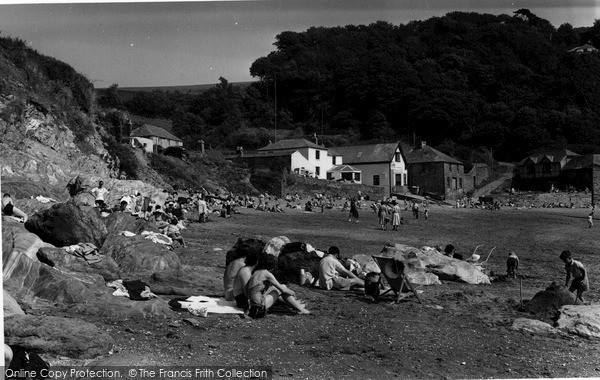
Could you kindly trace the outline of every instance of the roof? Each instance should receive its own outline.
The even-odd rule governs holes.
[[[336,152],[343,156],[343,162],[356,165],[356,164],[379,163],[385,162],[387,163],[391,162],[394,157],[398,143],[373,144],[352,146],[336,147],[334,148]]]
[[[132,137],[157,137],[172,140],[178,141],[182,141],[182,140],[164,129],[159,127],[147,124],[146,124],[132,131],[130,135]]]
[[[302,148],[311,148],[327,150],[324,146],[314,143],[303,138],[297,139],[287,139],[281,140],[258,149],[258,151],[288,150],[296,150]]]
[[[460,161],[433,148],[429,146],[425,145],[424,147],[412,148],[407,155],[407,164],[422,163],[430,163],[434,162],[441,163],[446,163],[459,164],[463,165],[463,162]]]
[[[343,165],[338,165],[334,166],[328,170],[327,169],[328,174],[330,172],[361,172],[361,170],[353,167],[349,165],[341,164]]]
[[[560,162],[567,157],[578,157],[578,154],[566,149],[562,149],[560,150],[554,151],[532,155],[526,158],[519,163],[519,165],[524,165],[530,161],[535,164],[539,163],[543,161],[556,162]]]
[[[600,154],[592,154],[590,155],[586,155],[574,157],[563,167],[563,170],[577,170],[586,168],[590,168],[594,166],[600,166]]]

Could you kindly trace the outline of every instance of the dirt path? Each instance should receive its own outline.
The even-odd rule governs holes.
[[[488,195],[501,186],[506,182],[512,179],[514,175],[514,166],[515,165],[511,164],[504,163],[501,165],[506,166],[506,171],[497,179],[476,190],[473,195],[473,199],[479,199],[479,197]]]

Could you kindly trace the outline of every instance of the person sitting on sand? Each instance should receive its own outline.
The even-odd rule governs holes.
[[[246,254],[233,260],[228,264],[224,273],[223,279],[224,293],[224,298],[229,301],[233,301],[234,299],[233,286],[235,278],[239,270],[245,266]]]
[[[246,311],[249,309],[249,305],[248,298],[245,293],[245,289],[246,285],[251,277],[254,270],[258,262],[258,255],[253,250],[246,255],[245,260],[245,266],[239,269],[234,279],[233,284],[233,296],[235,300],[238,307]]]
[[[25,223],[28,218],[26,213],[14,206],[12,199],[10,194],[4,193],[2,200],[2,212],[4,215],[18,217],[16,218],[21,218],[21,222]]]
[[[587,271],[581,262],[572,259],[571,251],[566,250],[561,253],[559,257],[565,264],[566,278],[565,287],[568,286],[572,274],[573,280],[569,289],[570,293],[576,291],[576,302],[578,300],[584,303],[584,299],[582,298],[582,294],[589,289],[589,283]]]
[[[329,249],[327,254],[321,260],[319,264],[319,286],[324,289],[330,290],[333,289],[348,290],[353,286],[357,286],[364,287],[364,281],[359,278],[353,273],[347,269],[340,263],[339,258],[340,251],[338,247],[332,246]]]
[[[172,217],[169,221],[167,225],[162,229],[163,233],[164,234],[169,237],[174,241],[175,241],[179,242],[181,246],[185,248],[186,246],[184,239],[181,235],[180,233],[180,229],[177,225],[179,221],[176,217]]]
[[[295,292],[284,285],[280,284],[271,272],[276,266],[277,258],[271,255],[263,255],[257,265],[245,288],[245,293],[248,298],[250,307],[249,312],[250,316],[256,315],[257,317],[264,316],[267,310],[281,297],[284,302],[297,310],[299,314],[311,314],[305,307],[305,304],[299,302],[295,297]],[[256,314],[262,310],[263,314]]]

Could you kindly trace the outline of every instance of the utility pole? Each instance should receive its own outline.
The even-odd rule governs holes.
[[[277,138],[276,138],[277,118],[277,105],[276,78],[276,72],[274,75],[274,142],[276,142]]]

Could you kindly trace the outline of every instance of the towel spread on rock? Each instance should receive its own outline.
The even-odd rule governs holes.
[[[245,311],[237,307],[235,301],[228,301],[223,298],[213,298],[205,296],[192,296],[183,301],[178,301],[182,306],[193,314],[199,316],[206,316],[207,313],[226,314],[243,314]]]
[[[140,234],[146,237],[145,238],[150,240],[155,243],[163,244],[168,245],[172,245],[173,242],[171,238],[163,234],[158,233],[149,231],[144,231]]]
[[[64,248],[66,252],[80,259],[85,261],[89,264],[94,264],[102,261],[102,256],[98,254],[98,249],[94,244],[90,243],[81,243],[65,247]]]

